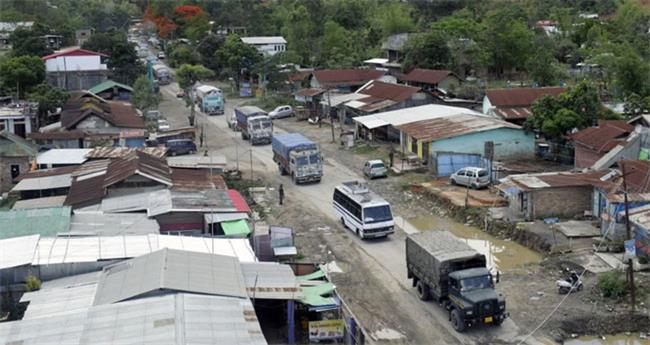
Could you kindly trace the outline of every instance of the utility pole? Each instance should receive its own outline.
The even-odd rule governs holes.
[[[625,216],[626,236],[628,240],[632,239],[631,232],[629,217],[628,192],[626,178],[625,163],[621,164],[623,182],[624,194]],[[635,304],[636,300],[635,291],[634,277],[633,264],[633,259],[629,257],[628,262],[628,279],[630,291],[631,303],[632,311],[635,312]]]
[[[335,141],[334,123],[333,118],[331,115],[331,101],[330,90],[328,87],[327,91],[328,101],[328,111],[327,115],[330,117],[331,127],[332,143],[336,142]]]
[[[251,182],[254,178],[253,177],[253,151],[251,147],[250,152],[250,160]],[[252,141],[252,138],[251,139]]]

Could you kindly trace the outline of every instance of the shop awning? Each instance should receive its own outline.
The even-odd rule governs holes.
[[[319,279],[325,277],[325,273],[320,269],[319,269],[316,271],[306,275],[298,276],[297,279],[302,280],[312,280]]]
[[[305,286],[301,287],[303,292],[304,296],[300,301],[302,303],[310,306],[319,308],[326,307],[338,307],[338,303],[334,297],[322,297],[325,295],[333,293],[335,288],[333,284],[328,282],[328,283],[321,284],[313,286]]]
[[[221,226],[226,236],[236,236],[240,235],[247,236],[251,232],[249,227],[246,221],[242,219],[239,220],[223,222],[222,221]]]

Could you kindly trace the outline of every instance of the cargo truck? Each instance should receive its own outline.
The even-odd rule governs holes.
[[[259,143],[271,143],[273,134],[272,135],[273,125],[271,120],[265,111],[255,106],[243,106],[235,108],[235,115],[237,123],[237,127],[241,130],[242,139],[246,140],[250,140],[252,145]]]
[[[456,331],[461,332],[467,328],[477,324],[489,324],[499,326],[508,316],[505,299],[502,295],[496,293],[494,283],[499,281],[498,272],[494,280],[486,265],[486,260],[485,256],[477,252],[467,244],[448,232],[431,230],[419,233],[411,234],[406,238],[406,252],[407,274],[417,292],[418,297],[422,300],[433,299],[449,312],[449,319]]]
[[[165,85],[170,83],[171,81],[171,74],[169,70],[166,65],[160,64],[154,64],[152,67],[154,76],[160,85]]]
[[[209,115],[217,115],[224,114],[224,100],[222,92],[219,88],[213,86],[207,85],[199,85],[194,89],[195,101],[198,104],[201,111]]]
[[[314,181],[319,183],[323,173],[321,152],[317,144],[298,133],[287,133],[273,136],[272,142],[273,158],[278,165],[281,175],[290,175],[295,184]]]

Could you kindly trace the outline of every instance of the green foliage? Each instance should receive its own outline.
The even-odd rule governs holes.
[[[112,79],[119,82],[129,85],[133,83],[138,76],[144,74],[145,70],[141,63],[138,61],[138,57],[134,45],[128,42],[126,35],[123,31],[114,30],[110,30],[106,32],[97,32],[92,35],[89,40],[84,43],[83,48],[86,49],[103,53],[109,55],[108,62],[108,66],[113,73]]]
[[[643,96],[650,95],[650,64],[648,61],[644,61],[640,56],[632,51],[628,51],[618,59],[615,67],[617,83],[624,95],[637,94]]]
[[[533,53],[533,43],[534,33],[528,29],[526,22],[521,20],[521,14],[517,15],[515,10],[509,10],[507,6],[505,9],[489,13],[486,22],[486,35],[488,38],[485,42],[491,57],[491,65],[496,73],[500,73],[507,72],[513,69],[523,69],[526,63]]]
[[[9,39],[12,44],[12,50],[11,55],[16,56],[21,56],[28,55],[41,57],[52,53],[53,51],[47,48],[45,41],[41,36],[45,35],[50,33],[50,29],[42,24],[35,23],[33,27],[29,29],[25,28],[18,28],[10,35]]]
[[[626,293],[628,288],[628,284],[625,279],[623,272],[619,271],[612,271],[603,273],[598,277],[597,288],[600,290],[604,297],[611,298],[618,298],[624,296]]]
[[[157,107],[161,100],[160,94],[153,91],[152,85],[147,76],[143,75],[136,79],[133,85],[134,90],[131,99],[132,104],[138,109],[142,110],[144,113],[146,110],[158,108]]]
[[[237,88],[239,88],[239,78],[242,70],[251,71],[256,63],[261,62],[261,57],[255,47],[242,42],[239,36],[235,35],[229,35],[226,39],[222,48],[215,53],[215,58],[219,60],[228,72],[235,77]]]
[[[219,50],[224,45],[225,39],[221,36],[211,34],[202,39],[197,45],[196,50],[200,57],[200,63],[206,67],[216,72],[220,71],[223,67],[222,62],[215,58],[214,57],[215,52]]]
[[[405,56],[403,64],[404,71],[408,71],[415,67],[435,69],[444,69],[448,68],[451,62],[451,53],[447,43],[447,38],[442,32],[433,30],[424,34],[409,38],[404,48]]]
[[[176,75],[179,86],[183,89],[188,89],[192,87],[196,82],[209,78],[213,75],[213,72],[201,65],[182,64],[177,70]]]
[[[185,64],[194,64],[198,63],[199,58],[189,47],[182,45],[175,48],[169,55],[169,59],[171,67],[176,67]]]
[[[37,277],[32,275],[28,275],[25,280],[26,290],[27,292],[40,290],[41,286],[41,280]]]
[[[650,95],[643,98],[639,95],[634,92],[626,97],[625,101],[624,110],[625,114],[629,117],[633,117],[641,114],[650,113]]]
[[[0,80],[5,88],[17,92],[20,98],[24,98],[25,92],[31,90],[32,87],[39,84],[44,81],[45,75],[45,71],[44,64],[38,56],[19,56],[3,60],[0,65]]]
[[[47,116],[48,112],[52,112],[63,105],[69,97],[69,95],[66,91],[49,85],[45,83],[42,83],[33,88],[31,92],[28,96],[28,100],[38,103],[38,116],[39,126],[47,125],[49,121]]]
[[[381,30],[383,37],[393,34],[409,32],[412,32],[415,27],[415,25],[411,15],[412,14],[412,10],[409,5],[399,2],[388,2],[377,7],[375,15],[374,15],[376,23]]]

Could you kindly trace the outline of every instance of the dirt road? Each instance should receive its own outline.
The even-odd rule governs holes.
[[[334,274],[332,278],[341,296],[350,307],[376,343],[412,344],[483,344],[516,343],[520,332],[512,320],[507,320],[500,328],[480,327],[461,334],[455,332],[448,321],[448,315],[439,307],[430,302],[426,303],[419,300],[406,277],[404,246],[405,233],[399,228],[393,236],[385,240],[361,241],[340,225],[331,206],[331,195],[335,186],[345,181],[364,179],[356,168],[352,169],[340,162],[334,154],[325,158],[323,181],[318,184],[296,186],[286,177],[281,177],[277,172],[277,166],[273,161],[270,145],[253,146],[227,127],[226,118],[232,114],[234,107],[246,100],[229,98],[226,103],[226,116],[207,116],[197,111],[197,126],[203,129],[208,153],[226,155],[231,166],[237,161],[246,178],[251,175],[251,159],[253,177],[262,179],[275,186],[284,183],[287,202],[278,212],[277,217],[291,223],[297,233],[299,243],[313,247],[329,260],[335,259],[344,273]],[[186,126],[188,110],[184,105],[184,101],[175,97],[178,86],[173,83],[161,88],[164,100],[159,107],[169,120],[172,127]],[[283,133],[281,122],[276,122],[274,133]]]

